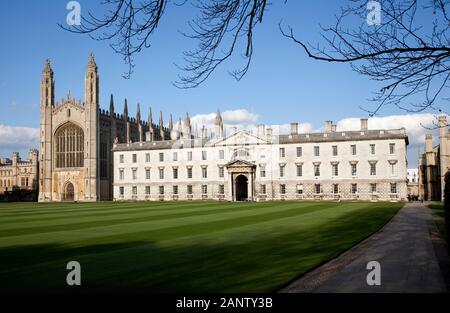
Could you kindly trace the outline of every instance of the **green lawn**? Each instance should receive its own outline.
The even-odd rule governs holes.
[[[26,203],[0,204],[0,291],[96,291],[209,292],[260,292],[275,291],[310,269],[336,256],[383,226],[401,207],[403,203],[285,202],[244,203],[192,202],[120,203],[46,204]],[[82,277],[82,287],[66,287],[66,263],[74,259],[81,263]]]

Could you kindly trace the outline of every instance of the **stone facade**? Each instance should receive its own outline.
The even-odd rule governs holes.
[[[208,138],[203,134],[198,138],[188,139],[176,132],[172,139],[158,142],[133,142],[114,145],[114,200],[184,200],[188,199],[241,200],[255,201],[293,199],[392,200],[405,200],[407,196],[407,166],[406,156],[408,141],[405,129],[379,130],[368,130],[367,119],[362,119],[360,131],[336,131],[336,127],[330,121],[326,122],[324,133],[298,133],[298,123],[291,123],[291,134],[281,135],[273,135],[273,130],[261,124],[254,133],[232,129],[229,135],[224,136],[222,120],[218,112],[214,134]]]
[[[445,173],[450,170],[450,134],[446,115],[438,116],[439,138],[439,144],[433,147],[433,138],[431,134],[426,135],[425,142],[425,153],[419,153],[419,196],[426,201],[444,201],[444,181]]]
[[[38,151],[34,149],[29,151],[28,160],[22,160],[20,157],[18,152],[13,153],[12,159],[4,158],[0,159],[0,194],[3,194],[7,191],[12,191],[16,189],[20,189],[37,192],[38,186]]]
[[[419,178],[418,169],[408,169],[407,172],[407,180],[408,196],[409,196],[411,200],[413,197],[417,197],[419,194]]]
[[[163,127],[162,112],[159,125],[153,124],[150,110],[148,123],[141,119],[139,104],[137,106],[137,115],[135,119],[128,116],[128,106],[125,98],[124,114],[115,114],[113,96],[111,95],[109,112],[100,108],[99,97],[99,72],[92,53],[87,66],[84,82],[85,89],[85,100],[81,101],[74,99],[69,92],[67,96],[59,102],[55,102],[55,86],[54,73],[48,60],[43,71],[41,81],[40,134],[39,201],[87,201],[108,200],[112,199],[112,146],[114,142],[134,142],[142,140],[146,131],[152,140],[160,140],[169,139],[170,135],[169,128]]]

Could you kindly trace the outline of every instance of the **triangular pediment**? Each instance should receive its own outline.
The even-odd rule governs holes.
[[[253,163],[249,161],[239,159],[229,162],[226,166],[227,168],[234,167],[256,167],[256,164]]]
[[[223,139],[219,141],[214,144],[216,146],[226,146],[230,145],[231,146],[248,145],[267,144],[268,142],[248,132],[249,131],[241,130],[243,131],[239,131],[234,134]]]

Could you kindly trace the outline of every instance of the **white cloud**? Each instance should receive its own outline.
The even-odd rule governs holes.
[[[4,153],[8,153],[8,154],[12,151],[19,151],[27,150],[33,148],[37,148],[39,141],[39,128],[19,127],[11,126],[0,124],[0,154],[5,157]]]
[[[399,129],[403,127],[405,128],[411,145],[424,144],[425,138],[425,134],[430,133],[437,134],[437,130],[431,130],[426,128],[433,128],[436,121],[436,116],[433,114],[427,114],[416,114],[394,115],[382,117],[374,117],[368,119],[368,125],[369,129]],[[337,122],[337,130],[360,130],[360,118],[347,118]]]

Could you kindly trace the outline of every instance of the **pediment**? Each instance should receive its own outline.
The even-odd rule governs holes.
[[[215,143],[215,146],[227,146],[232,145],[230,146],[250,145],[267,144],[268,142],[258,137],[253,135],[246,131],[242,130]]]
[[[249,161],[238,159],[239,160],[234,160],[230,162],[226,165],[227,168],[231,168],[248,167],[256,167],[256,164],[253,163]]]

